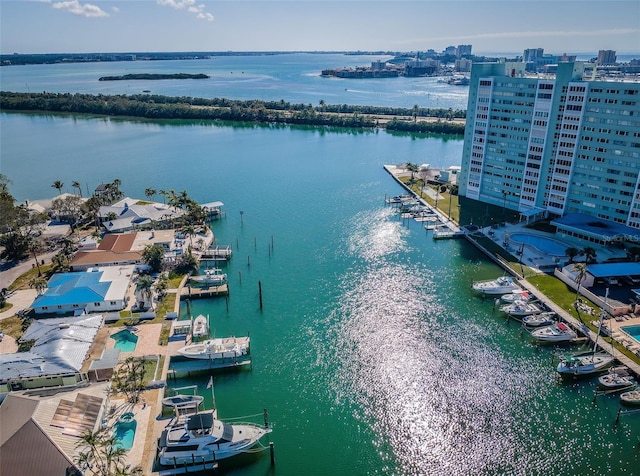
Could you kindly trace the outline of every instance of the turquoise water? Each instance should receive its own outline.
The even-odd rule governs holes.
[[[132,449],[136,431],[137,423],[132,413],[126,413],[122,415],[121,419],[117,421],[113,428],[115,437],[118,441],[118,446],[126,450]]]
[[[136,335],[127,330],[122,330],[112,335],[111,338],[115,340],[114,348],[120,349],[123,352],[133,352],[135,349],[137,344],[138,338]]]
[[[570,246],[557,240],[541,236],[522,233],[515,233],[509,236],[510,239],[518,243],[524,243],[532,246],[549,255],[560,256],[566,256],[566,249]]]
[[[620,328],[640,344],[640,325],[636,325],[632,326],[624,326]]]
[[[52,196],[51,182],[79,180],[88,189],[118,177],[127,196],[144,197],[145,188],[185,190],[199,202],[223,200],[226,217],[212,224],[218,244],[232,244],[235,254],[223,269],[228,274],[230,290],[228,306],[224,299],[193,300],[191,314],[210,315],[212,336],[251,334],[253,369],[215,374],[215,396],[220,416],[261,421],[265,407],[275,430],[265,441],[274,441],[276,466],[271,469],[268,454],[245,455],[221,463],[222,474],[247,476],[274,474],[282,476],[313,475],[564,475],[637,474],[640,466],[640,414],[623,415],[615,426],[619,399],[605,395],[593,402],[594,380],[560,383],[553,368],[552,349],[535,347],[517,325],[493,312],[493,300],[481,300],[471,290],[471,282],[503,274],[464,240],[433,241],[418,222],[402,221],[383,199],[403,192],[381,166],[409,161],[443,167],[460,164],[462,140],[418,135],[250,125],[242,126],[93,119],[71,116],[0,114],[2,173],[14,181],[9,188],[19,201]],[[213,404],[206,373],[172,383],[176,387],[197,384],[209,407]],[[97,66],[70,69],[94,77]],[[315,104],[328,90],[321,89],[308,99]],[[263,310],[259,307],[258,282],[263,290]],[[38,82],[60,81],[45,74]]]

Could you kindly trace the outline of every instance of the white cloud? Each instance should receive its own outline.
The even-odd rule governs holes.
[[[164,6],[168,6],[178,10],[186,9],[188,13],[196,14],[196,18],[201,19],[208,21],[214,21],[214,17],[211,13],[205,12],[205,4],[200,4],[196,5],[196,0],[157,0],[157,4]]]
[[[79,0],[70,0],[68,1],[56,2],[52,4],[53,8],[58,9],[65,10],[73,14],[90,18],[105,17],[109,17],[108,13],[104,11],[99,7],[88,3],[84,4],[80,4]]]

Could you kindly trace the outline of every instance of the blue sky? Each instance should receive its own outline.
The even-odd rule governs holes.
[[[498,0],[494,1],[430,0],[397,1],[265,0],[214,0],[0,0],[0,53],[167,51],[379,50],[410,51],[433,49],[441,52],[447,45],[472,44],[474,53],[520,53],[526,48],[543,47],[548,54],[596,53],[601,49],[615,49],[619,54],[640,52],[640,0]]]

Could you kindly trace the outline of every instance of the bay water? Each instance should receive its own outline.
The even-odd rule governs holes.
[[[11,191],[20,200],[54,196],[53,181],[78,182],[91,191],[97,184],[119,178],[127,195],[143,198],[145,188],[185,190],[199,202],[223,200],[226,217],[211,224],[218,244],[231,244],[235,253],[224,269],[230,280],[230,299],[193,300],[189,312],[209,316],[215,336],[251,334],[253,369],[215,374],[215,395],[220,417],[245,417],[260,421],[263,407],[269,411],[276,464],[271,468],[268,453],[248,454],[221,464],[225,475],[424,475],[457,474],[565,475],[640,474],[640,415],[625,415],[615,424],[619,405],[616,396],[601,396],[593,403],[594,380],[561,383],[555,375],[551,349],[534,346],[515,323],[494,312],[492,299],[482,300],[470,290],[471,281],[496,276],[502,273],[464,240],[434,241],[419,223],[402,221],[383,199],[403,192],[381,166],[409,161],[441,167],[459,164],[463,141],[449,137],[270,126],[134,121],[72,116],[2,113],[0,119],[1,172],[13,180]],[[197,384],[211,405],[206,374],[171,383],[176,386]],[[263,309],[259,306],[258,283],[263,287]]]

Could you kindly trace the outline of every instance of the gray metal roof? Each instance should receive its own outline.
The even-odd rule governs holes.
[[[35,340],[35,344],[29,352],[22,352],[0,355],[0,381],[19,378],[29,378],[47,375],[60,374],[79,371],[82,367],[85,358],[102,323],[103,315],[91,315],[74,317],[46,319],[34,321],[22,337],[22,341]]]

